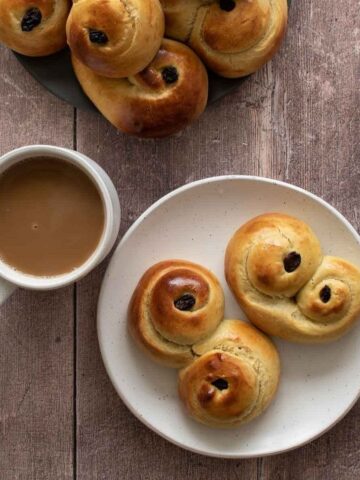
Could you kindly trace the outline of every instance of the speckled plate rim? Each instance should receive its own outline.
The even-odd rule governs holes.
[[[330,430],[346,416],[360,398],[360,383],[357,392],[353,399],[338,417],[327,426],[319,430],[316,434],[312,434],[303,441],[291,444],[286,448],[275,448],[264,453],[258,454],[242,454],[236,455],[223,453],[219,454],[208,452],[185,445],[181,442],[174,439],[165,434],[141,415],[126,398],[112,373],[112,369],[107,357],[106,349],[102,329],[102,303],[105,291],[108,287],[108,283],[109,273],[112,271],[113,257],[108,266],[102,283],[98,301],[97,316],[97,329],[99,345],[101,354],[106,371],[116,391],[123,402],[132,414],[146,426],[157,434],[171,443],[181,448],[201,455],[215,458],[236,459],[257,458],[275,455],[297,449],[317,439]],[[145,210],[126,232],[117,247],[113,255],[114,258],[117,254],[143,221],[164,203],[188,190],[193,189],[201,185],[213,182],[249,180],[261,183],[268,183],[280,186],[290,190],[295,191],[307,197],[324,207],[339,220],[352,235],[356,241],[360,248],[360,236],[351,224],[337,209],[321,198],[314,194],[300,187],[278,180],[255,176],[245,175],[222,175],[224,176],[209,177],[186,184],[174,190],[162,197]]]

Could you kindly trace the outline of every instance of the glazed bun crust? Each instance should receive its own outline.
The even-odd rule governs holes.
[[[206,340],[194,346],[194,353],[200,356],[179,373],[179,393],[187,411],[194,419],[209,426],[220,427],[233,427],[247,422],[259,415],[265,410],[271,401],[277,389],[280,373],[280,365],[278,353],[271,341],[255,328],[244,322],[237,320],[224,320],[212,336]]]
[[[208,94],[208,77],[205,68],[197,56],[186,46],[178,42],[165,39],[152,63],[144,70],[137,75],[124,79],[112,79],[99,76],[84,65],[73,54],[73,66],[78,79],[84,91],[105,117],[117,128],[123,132],[141,137],[162,137],[173,134],[181,130],[200,116],[206,106]]]
[[[304,343],[319,343],[337,339],[347,332],[355,323],[360,313],[360,270],[343,259],[329,256],[322,257],[320,245],[313,232],[304,222],[286,215],[274,213],[262,215],[251,220],[241,227],[234,235],[228,245],[225,258],[225,273],[227,281],[237,300],[251,322],[267,333],[281,337],[287,340]]]
[[[344,334],[351,328],[358,318],[360,314],[360,270],[350,263],[340,258],[331,256],[325,256],[319,268],[314,275],[298,294],[296,300],[299,308],[303,316],[312,320],[311,326],[314,333],[320,336],[324,331],[326,336],[332,338],[336,338]]]
[[[144,69],[153,59],[160,47],[164,33],[164,16],[159,0],[76,0],[67,21],[67,32],[68,42],[73,54],[83,63],[99,75],[117,78],[133,75]]]
[[[249,221],[236,232],[228,244],[225,261],[225,272],[230,285],[240,295],[245,295],[243,281],[249,281],[249,288],[255,287],[257,291],[272,297],[293,297],[315,272],[322,260],[322,253],[319,241],[308,225],[298,219],[284,214],[271,213],[259,216]]]
[[[135,290],[129,307],[128,324],[130,332],[138,345],[156,361],[165,365],[176,368],[181,367],[191,362],[193,358],[192,345],[212,333],[223,318],[224,310],[224,296],[220,284],[214,275],[202,266],[182,260],[170,260],[161,262],[148,269],[140,280]]]
[[[287,22],[287,0],[222,0],[218,1],[200,0],[162,0],[165,12],[166,26],[166,36],[187,42],[197,53],[211,70],[225,77],[240,77],[248,75],[256,71],[269,60],[277,51],[285,34]]]
[[[71,0],[34,0],[30,2],[27,0],[0,0],[0,42],[4,44],[9,48],[21,54],[28,56],[46,56],[54,53],[62,49],[66,46],[66,22],[71,6]]]

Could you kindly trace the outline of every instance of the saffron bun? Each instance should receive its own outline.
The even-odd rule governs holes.
[[[116,128],[126,133],[141,137],[164,137],[178,132],[197,119],[206,107],[208,95],[208,77],[205,67],[193,51],[185,45],[172,40],[164,39],[160,48],[154,59],[147,68],[135,75],[127,78],[109,78],[99,75],[79,61],[74,54],[72,58],[74,70],[84,91],[99,110]]]
[[[71,10],[66,26],[68,43],[73,54],[78,60],[98,74],[103,76],[117,78],[133,75],[141,71],[152,61],[159,49],[164,35],[164,16],[159,0],[76,0]]]
[[[276,213],[270,213],[254,218],[241,227],[232,237],[227,247],[225,259],[225,274],[227,281],[239,304],[252,323],[265,332],[291,341],[303,343],[320,343],[337,339],[343,335],[354,325],[360,314],[360,272],[358,268],[345,260],[334,256],[323,256],[319,241],[308,225],[292,216]]]
[[[179,394],[187,412],[192,418],[199,422],[212,427],[235,427],[250,421],[265,411],[273,398],[277,389],[280,375],[280,362],[278,353],[272,341],[250,324],[237,320],[224,320],[212,336],[194,346],[194,353],[199,356],[188,366],[179,372]]]
[[[62,49],[66,46],[66,23],[70,9],[72,4],[70,0],[34,0],[30,2],[27,0],[0,0],[0,42],[4,44],[9,48],[21,54],[28,56],[46,56],[54,53]]]
[[[165,12],[166,36],[185,42],[195,51],[209,68],[221,76],[233,78],[246,76],[256,71],[272,58],[278,49],[285,34],[287,23],[288,7],[287,0],[167,0],[161,0]]]
[[[219,282],[213,273],[201,266],[194,263],[182,260],[168,260],[155,264],[145,272],[135,289],[129,306],[128,321],[129,330],[137,345],[154,360],[164,365],[176,368],[182,367],[192,361],[194,357],[192,345],[212,334],[222,320],[224,313],[224,294]]]

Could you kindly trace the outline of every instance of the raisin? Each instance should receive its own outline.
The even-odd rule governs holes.
[[[229,12],[233,10],[235,8],[236,4],[234,0],[220,0],[219,4],[221,9],[227,12]]]
[[[89,33],[89,38],[92,43],[102,44],[102,45],[107,43],[109,40],[107,36],[104,32],[95,30],[90,30]]]
[[[184,311],[188,311],[192,309],[196,302],[196,300],[192,295],[188,294],[184,294],[174,302],[175,307],[179,310]]]
[[[284,258],[283,262],[285,271],[289,273],[293,272],[300,266],[301,262],[301,255],[294,251],[292,252],[291,252]]]
[[[162,71],[162,77],[164,81],[168,84],[170,84],[174,83],[178,80],[179,76],[177,69],[173,66],[167,66],[169,67],[165,67]]]
[[[326,285],[321,289],[320,294],[320,299],[321,299],[323,303],[327,303],[330,301],[331,297],[331,290],[329,286],[327,285]]]
[[[37,8],[30,8],[25,14],[22,19],[21,23],[21,27],[22,31],[26,32],[30,32],[31,31],[40,24],[42,19],[42,15],[41,11]]]
[[[228,389],[228,384],[227,380],[226,380],[222,378],[219,378],[214,381],[210,383],[217,388],[217,389],[221,391],[227,389]]]

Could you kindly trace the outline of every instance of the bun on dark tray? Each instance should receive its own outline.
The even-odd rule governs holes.
[[[87,67],[73,54],[72,60],[75,73],[84,91],[99,110],[116,128],[126,133],[141,137],[163,137],[178,132],[197,119],[204,110],[206,106],[208,95],[208,76],[205,68],[200,60],[190,48],[176,41],[164,39],[158,52],[150,64],[143,70],[137,74],[126,78],[110,78],[99,75],[94,71]]]

